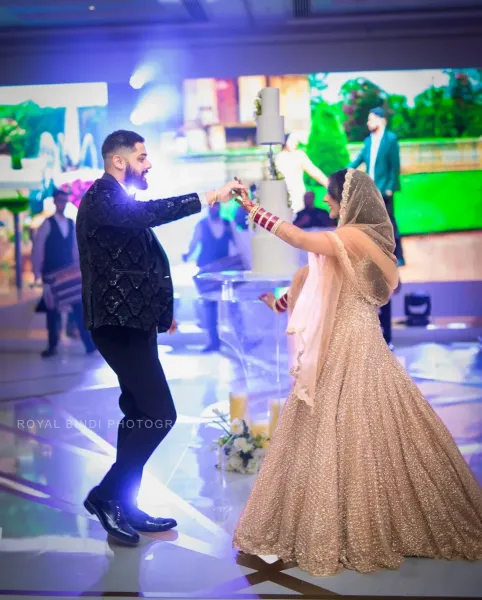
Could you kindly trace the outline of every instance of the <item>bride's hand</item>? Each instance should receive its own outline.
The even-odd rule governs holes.
[[[255,205],[251,200],[249,196],[248,189],[246,188],[244,189],[239,189],[239,196],[235,198],[236,202],[242,206],[246,211],[246,212],[250,212]],[[235,181],[240,185],[242,185],[242,181],[235,177]]]
[[[236,198],[236,202],[241,205],[248,214],[256,205],[253,203],[249,197],[248,193],[246,191],[242,191],[240,195],[240,197]]]
[[[243,184],[238,178],[235,178],[214,192],[210,192],[207,194],[215,194],[218,202],[223,203],[229,202],[231,200],[236,198],[243,193],[248,193],[249,187]]]
[[[276,300],[274,294],[272,293],[264,293],[258,298],[263,302],[264,302],[267,306],[273,310],[274,310],[274,305]]]

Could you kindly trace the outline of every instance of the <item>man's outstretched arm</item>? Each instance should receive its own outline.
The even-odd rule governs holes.
[[[88,192],[96,198],[90,205],[88,218],[99,225],[127,228],[139,228],[154,227],[175,221],[187,216],[201,212],[202,204],[211,205],[216,201],[225,202],[234,197],[233,190],[237,193],[247,188],[235,181],[231,181],[218,190],[200,194],[194,193],[175,197],[144,202],[134,200],[115,188],[105,186],[97,181]]]

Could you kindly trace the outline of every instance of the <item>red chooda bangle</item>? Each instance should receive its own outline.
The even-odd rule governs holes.
[[[287,294],[284,294],[282,297],[276,300],[274,305],[276,313],[277,312],[285,312],[288,308],[288,303]]]
[[[280,219],[271,213],[262,208],[258,208],[258,210],[254,214],[252,218],[253,222],[257,224],[265,229],[270,232],[271,232],[274,228],[276,232],[277,227],[274,226],[281,221]]]

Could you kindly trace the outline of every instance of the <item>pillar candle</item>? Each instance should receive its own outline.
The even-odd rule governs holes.
[[[270,404],[269,413],[269,436],[272,437],[276,428],[278,421],[281,409],[281,404],[280,400],[272,400]]]
[[[242,394],[230,393],[230,421],[232,422],[236,419],[242,420],[245,419],[246,412],[247,406],[247,398],[246,394]]]
[[[269,422],[265,421],[260,422],[253,422],[250,427],[251,434],[254,438],[258,435],[263,435],[267,438],[270,436],[269,431],[270,429]],[[263,444],[263,448],[267,448],[269,443],[266,439]]]
[[[269,435],[269,423],[265,421],[263,422],[256,422],[256,421],[251,424],[250,430],[252,436],[255,437],[258,435],[265,435],[267,438]]]

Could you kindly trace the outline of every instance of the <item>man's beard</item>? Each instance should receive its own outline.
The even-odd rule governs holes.
[[[147,171],[140,175],[135,172],[128,164],[126,170],[125,180],[125,184],[127,187],[132,186],[140,190],[145,190],[149,187],[147,181],[145,178]]]

